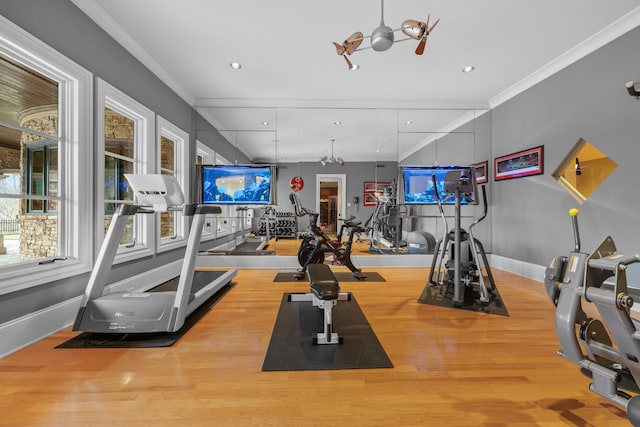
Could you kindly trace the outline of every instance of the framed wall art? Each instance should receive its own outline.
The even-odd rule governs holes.
[[[535,175],[543,174],[543,146],[540,146],[495,158],[494,161],[494,180],[496,181]]]
[[[478,184],[482,184],[487,182],[488,180],[488,160],[485,161],[481,162],[480,162],[473,165],[475,169],[476,179],[476,183]]]

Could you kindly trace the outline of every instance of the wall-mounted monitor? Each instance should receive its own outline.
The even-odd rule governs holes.
[[[442,204],[455,204],[455,188],[460,189],[461,197],[461,204],[477,204],[476,191],[475,171],[473,166],[401,166],[402,180],[402,203],[409,205],[436,205],[437,201],[433,186],[433,175],[435,177]]]
[[[274,204],[275,194],[275,169],[274,165],[256,164],[249,165],[198,165],[199,197],[199,203],[206,204],[229,205],[267,205]]]

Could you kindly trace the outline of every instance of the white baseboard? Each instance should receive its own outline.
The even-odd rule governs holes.
[[[81,296],[77,297],[46,308],[6,323],[0,325],[0,359],[13,353],[38,341],[69,326],[73,321],[78,310],[81,300]]]
[[[502,270],[522,276],[538,282],[544,282],[545,268],[547,267],[499,256],[491,254],[492,255],[488,255],[491,267]]]

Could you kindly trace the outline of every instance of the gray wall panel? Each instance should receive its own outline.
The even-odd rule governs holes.
[[[629,80],[640,79],[640,57],[629,53],[637,51],[640,40],[640,30],[636,29],[625,35],[494,109],[492,113],[493,155],[497,156],[544,144],[545,152],[545,175],[493,183],[493,253],[544,266],[554,256],[565,252],[573,246],[568,209],[578,206],[581,212],[579,219],[584,250],[593,250],[606,234],[612,234],[621,252],[637,252],[640,240],[640,200],[637,196],[637,173],[640,154],[640,103],[627,94],[624,85]],[[581,136],[586,139],[618,163],[619,167],[582,207],[559,187],[551,177],[553,171]]]

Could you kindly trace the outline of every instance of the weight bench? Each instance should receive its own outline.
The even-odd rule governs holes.
[[[324,327],[323,332],[317,333],[313,340],[313,344],[340,344],[343,338],[333,331],[332,316],[332,308],[336,305],[338,300],[350,300],[350,293],[341,293],[339,284],[329,266],[325,264],[309,264],[307,271],[310,283],[310,293],[289,294],[289,301],[296,302],[311,301],[313,305],[324,311]]]

